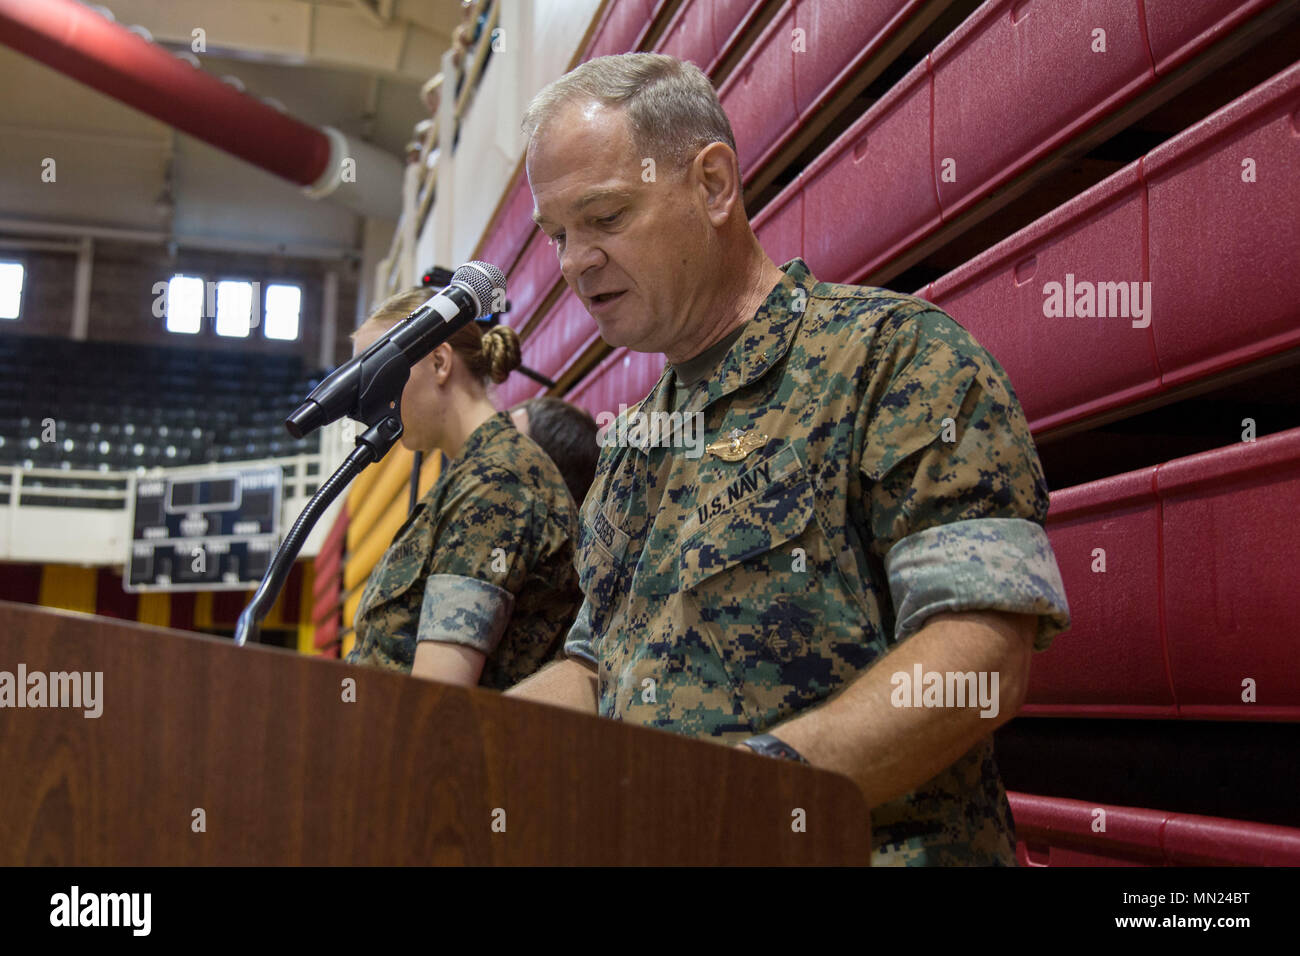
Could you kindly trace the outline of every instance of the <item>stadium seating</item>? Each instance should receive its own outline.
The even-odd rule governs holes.
[[[603,412],[617,413],[621,404],[632,405],[641,400],[661,377],[664,365],[662,356],[656,353],[633,352],[627,349],[616,349],[597,366],[573,391],[566,395],[566,399],[598,416]]]
[[[754,169],[779,143],[784,133],[796,127],[799,118],[794,99],[792,36],[794,25],[793,3],[787,0],[730,77],[718,90],[719,99],[733,126],[741,171]]]
[[[1300,89],[1300,65],[1288,69],[1094,187],[918,292],[949,312],[998,358],[1015,384],[1033,431],[1039,432],[1118,408],[1177,386],[1262,359],[1300,344],[1300,273],[1289,267],[1300,244],[1300,223],[1294,198],[1300,160],[1294,149],[1296,94]],[[1044,316],[1045,283],[1065,283],[1067,274],[1088,282],[1151,282],[1150,328],[1137,327],[1123,316],[1062,318]],[[1257,281],[1242,283],[1240,262],[1251,261]],[[1253,161],[1257,181],[1243,182],[1246,159]],[[1209,246],[1221,254],[1208,257],[1201,251]]]
[[[1278,0],[1200,0],[1192,4],[1184,0],[1142,0],[1147,38],[1157,75],[1167,75],[1195,54],[1251,17],[1275,4]]]
[[[1134,163],[919,292],[951,314],[996,357],[1012,381],[1034,433],[1134,402],[1161,390],[1160,371],[1153,353],[1151,328],[1136,327],[1124,316],[1045,316],[1046,284],[1074,282],[1067,275],[1088,283],[1141,281],[1144,277],[1144,194],[1138,163]],[[1181,316],[1169,313],[1169,322],[1181,322]]]
[[[554,307],[541,319],[530,337],[532,346],[529,352],[529,366],[546,376],[554,378],[567,368],[574,356],[580,355],[599,339],[598,328],[578,296],[566,288]]]
[[[1300,132],[1300,65],[1295,65],[1153,151],[1142,162],[1147,189],[1150,281],[1161,297],[1154,327],[1156,356],[1166,386],[1215,373],[1300,345],[1300,271],[1294,267],[1300,243],[1300,214],[1296,200],[1300,169],[1296,140]],[[1248,268],[1251,281],[1242,281]]]
[[[1072,630],[1035,658],[1024,713],[1031,716],[1170,717],[1251,720],[1300,720],[1300,674],[1294,664],[1294,568],[1300,565],[1300,545],[1288,531],[1300,494],[1300,428],[1054,492],[1046,525],[1071,604]],[[1243,701],[1249,679],[1254,697]]]
[[[303,373],[300,358],[186,349],[107,342],[80,342],[29,336],[0,336],[0,378],[7,386],[0,394],[0,435],[0,465],[110,471],[277,457],[317,449],[319,437],[294,441],[284,430],[283,420],[320,379]],[[55,441],[43,440],[51,423]],[[103,395],[115,396],[106,406]]]
[[[933,79],[933,154],[939,201],[945,218],[952,218],[1038,159],[1090,126],[1155,80],[1142,36],[1140,6],[1135,0],[1096,0],[1083,5],[1074,0],[999,0],[984,4],[936,48],[928,59]],[[942,176],[943,164],[951,159],[953,176]]]

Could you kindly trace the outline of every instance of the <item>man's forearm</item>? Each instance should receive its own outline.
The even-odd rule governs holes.
[[[948,766],[998,726],[1010,719],[1022,703],[1032,645],[1035,617],[987,612],[941,613],[827,703],[769,730],[802,754],[812,765],[839,772],[856,780],[873,808],[916,789]],[[981,717],[979,704],[969,701],[965,707],[894,706],[890,699],[896,690],[891,677],[900,671],[911,677],[918,662],[924,672],[972,672],[999,675],[997,716]]]
[[[598,702],[596,675],[590,668],[574,660],[563,660],[551,664],[505,691],[506,695],[576,710],[593,715],[597,714]]]

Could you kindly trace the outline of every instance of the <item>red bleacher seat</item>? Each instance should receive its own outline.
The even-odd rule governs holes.
[[[555,380],[599,338],[599,328],[577,295],[567,288],[548,315],[542,318],[529,338],[526,353],[526,365]]]
[[[545,394],[547,390],[543,385],[524,375],[517,372],[508,377],[505,382],[501,383],[497,388],[494,404],[501,409],[508,409],[514,405],[531,398]],[[529,365],[528,357],[525,353],[524,364]]]
[[[315,559],[313,590],[313,603],[330,602],[331,589],[335,589],[333,595],[337,599],[337,585],[343,563],[341,549],[323,547]]]
[[[804,247],[809,268],[823,281],[856,282],[938,225],[939,211],[930,164],[930,93],[927,66],[923,60],[814,161],[792,186],[804,185]]]
[[[1156,302],[1155,343],[1165,385],[1185,381],[1300,345],[1300,269],[1296,268],[1300,237],[1300,153],[1300,67],[1297,63],[1188,130],[1153,150],[1142,163],[1148,187],[1151,280]],[[1243,181],[1247,161],[1253,161],[1255,181]]]
[[[928,286],[922,293],[951,314],[997,357],[1011,378],[1033,430],[1038,432],[1127,405],[1142,397],[1300,346],[1300,271],[1290,266],[1300,245],[1300,159],[1294,146],[1300,97],[1300,65],[1275,77],[1123,170]],[[1067,272],[1089,282],[1151,281],[1150,329],[1135,328],[1124,318],[1046,318],[1043,313],[1045,282],[1064,282]],[[1242,182],[1243,159],[1254,159],[1257,182]],[[1251,281],[1243,282],[1242,263],[1251,263]]]
[[[717,47],[714,61],[710,68],[709,72],[716,68],[718,61],[734,47],[750,21],[764,6],[763,0],[707,0],[707,6],[711,9],[713,17],[713,31]]]
[[[763,0],[684,0],[665,29],[655,50],[694,63],[707,74],[712,75],[724,57],[737,41],[749,22],[763,6]]]
[[[1250,17],[1274,4],[1277,0],[1165,0],[1143,0],[1147,37],[1157,74],[1165,74],[1188,59],[1196,52],[1219,39]]]
[[[1300,866],[1300,830],[1288,827],[1157,810],[1096,804],[1085,801],[1008,792],[1018,840],[1017,859],[1024,866],[1175,866],[1198,865],[1225,866]]]
[[[1300,866],[1300,829],[1187,814],[1173,814],[1165,822],[1164,841],[1167,864],[1175,866],[1233,865],[1238,866]]]
[[[794,22],[793,4],[787,0],[717,92],[719,99],[731,123],[736,140],[739,165],[743,174],[762,165],[798,120],[794,97],[793,60],[798,55],[792,51],[791,38]]]
[[[1160,390],[1159,369],[1154,359],[1151,328],[1135,328],[1130,317],[1044,316],[1047,282],[1066,283],[1068,274],[1085,283],[1140,282],[1144,277],[1143,189],[1136,162],[930,285],[926,297],[949,313],[996,357],[1008,374],[1033,431],[1038,432],[1127,404]],[[1180,322],[1180,316],[1170,313],[1166,320]]]
[[[794,58],[794,84],[796,106],[801,120],[822,106],[896,30],[924,4],[924,0],[879,0],[865,5],[858,0],[800,0],[796,5],[794,26],[802,31],[807,52]]]
[[[1170,667],[1181,716],[1217,719],[1300,720],[1300,659],[1296,645],[1297,569],[1300,565],[1300,538],[1296,534],[1296,518],[1300,508],[1300,432],[1300,428],[1177,460],[1160,467],[1156,478],[1163,516],[1164,606]],[[1244,679],[1256,681],[1255,703],[1242,702]]]
[[[658,51],[695,64],[708,74],[718,52],[721,43],[715,35],[713,14],[709,0],[685,0],[666,28],[657,46]]]
[[[521,172],[518,178],[510,188],[507,199],[496,219],[488,231],[488,235],[479,252],[477,258],[497,266],[504,273],[509,275],[528,241],[538,229],[532,219],[533,199],[526,175]]]
[[[323,648],[334,643],[339,640],[340,628],[339,615],[336,613],[315,625],[313,637],[313,643],[316,648]]]
[[[1032,0],[994,0],[984,4],[933,50],[930,57],[934,86],[934,151],[936,180],[945,219],[957,214],[1108,113],[1155,79],[1143,38],[1138,0]],[[1092,52],[1096,30],[1104,30],[1105,52]],[[951,182],[941,178],[942,165],[948,158],[955,162]]]
[[[1100,806],[1083,801],[1008,792],[1018,840],[1017,857],[1021,866],[1151,866],[1164,864],[1165,855],[1161,840],[1161,829],[1167,817],[1164,812],[1130,807]],[[1094,831],[1102,820],[1097,810],[1105,810],[1105,832]]]
[[[1034,656],[1023,714],[1042,716],[1173,717],[1177,713],[1166,664],[1160,613],[1160,511],[1155,492],[1155,468],[1147,468],[1054,492],[1046,525],[1071,608],[1072,627],[1047,650]],[[1097,548],[1104,552],[1105,572],[1093,569],[1101,567]]]
[[[1294,429],[1055,492],[1046,524],[1071,606],[1073,628],[1035,658],[1023,713],[1034,716],[1174,717],[1252,720],[1300,720],[1300,674],[1294,647],[1295,568],[1300,565],[1300,544],[1291,529],[1300,495],[1300,429]],[[1105,550],[1105,573],[1093,569],[1094,548]],[[1255,681],[1255,701],[1242,701],[1245,678]]]
[[[507,278],[507,294],[511,304],[511,311],[502,317],[510,326],[518,330],[531,318],[535,310],[562,278],[555,248],[548,241],[547,237],[533,227],[536,234]]]
[[[737,142],[742,177],[748,181],[797,133],[802,123],[823,106],[862,67],[899,28],[925,4],[925,0],[890,0],[864,6],[852,0],[800,0],[783,5],[719,90],[719,97],[732,123]],[[724,6],[741,6],[749,0],[733,0]]]
[[[753,219],[752,224],[756,237],[770,258],[779,264],[804,255],[803,240],[803,180],[796,180],[774,201],[770,203]]]
[[[636,51],[648,31],[658,10],[667,0],[610,0],[603,19],[596,29],[584,59],[591,59],[601,56]]]
[[[618,348],[608,356],[576,387],[565,396],[567,400],[588,410],[594,417],[603,412],[618,413],[620,405],[632,406],[645,397],[664,372],[664,359],[662,354],[633,352],[625,348]]]

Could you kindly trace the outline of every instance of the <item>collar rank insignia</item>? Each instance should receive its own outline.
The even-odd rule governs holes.
[[[734,427],[726,438],[712,443],[706,446],[706,451],[729,462],[740,461],[756,448],[760,447],[768,441],[768,435],[756,435],[752,433],[742,433],[740,429]]]

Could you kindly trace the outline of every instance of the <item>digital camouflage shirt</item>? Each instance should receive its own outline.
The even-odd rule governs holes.
[[[356,643],[346,660],[410,673],[418,640],[463,644],[487,655],[479,685],[502,690],[525,678],[557,656],[581,598],[572,561],[577,512],[556,464],[530,439],[519,432],[505,413],[496,413],[472,432],[458,458],[450,462],[416,507],[370,575],[355,617]]]
[[[1055,559],[1042,525],[1050,505],[1046,483],[1022,409],[1002,368],[961,326],[928,302],[886,290],[818,282],[797,258],[712,373],[685,391],[681,412],[701,412],[707,450],[665,446],[676,383],[671,365],[647,397],[605,433],[595,481],[583,507],[576,563],[585,599],[566,642],[566,654],[597,669],[600,715],[730,745],[770,729],[829,698],[938,612],[986,609],[1040,615],[1034,648],[1042,650],[1069,624],[1068,605]],[[1013,820],[993,756],[992,734],[923,786],[872,811],[873,864],[1015,864]]]

